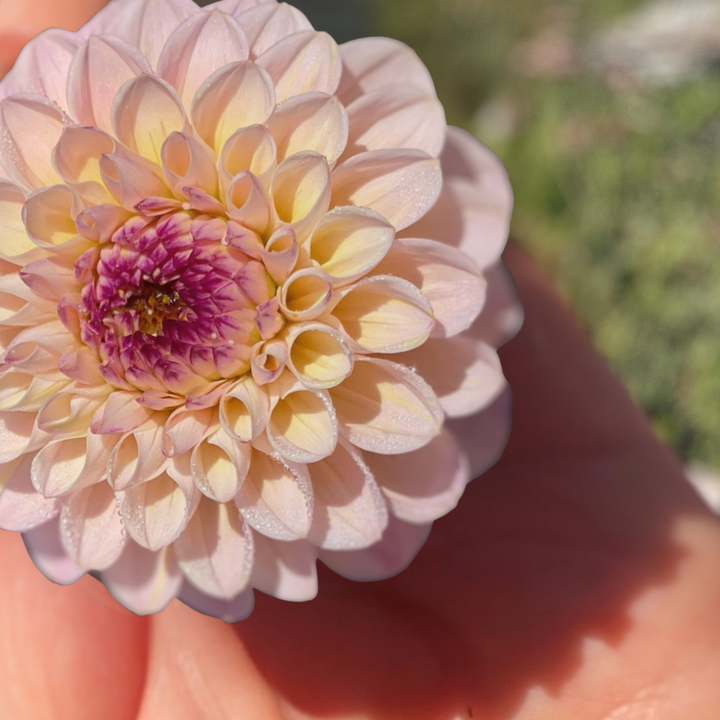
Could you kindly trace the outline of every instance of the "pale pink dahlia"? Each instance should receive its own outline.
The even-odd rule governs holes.
[[[157,613],[174,596],[207,613],[235,620],[249,614],[253,587],[287,600],[308,600],[316,594],[316,558],[350,578],[384,578],[402,569],[422,545],[431,522],[455,506],[467,481],[497,459],[510,422],[496,347],[516,328],[519,314],[498,259],[506,238],[512,196],[500,161],[466,133],[447,127],[428,72],[411,50],[396,41],[372,37],[338,46],[290,5],[252,0],[225,0],[202,10],[190,0],[115,0],[77,34],[52,29],[29,43],[0,89],[0,161],[7,177],[0,182],[0,528],[22,531],[37,567],[56,582],[69,583],[92,570],[123,605],[138,613]],[[482,412],[484,416],[456,424],[471,460],[443,421]]]

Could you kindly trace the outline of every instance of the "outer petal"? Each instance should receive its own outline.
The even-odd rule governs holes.
[[[159,612],[175,597],[179,594],[183,580],[183,576],[178,566],[172,546],[166,547],[158,551],[150,551],[129,539],[119,560],[101,574],[101,579],[110,594],[127,609],[139,615],[153,614]]]
[[[23,539],[29,554],[37,569],[50,581],[63,585],[71,585],[85,575],[85,570],[76,565],[63,547],[60,536],[60,525],[58,517],[23,533]]]
[[[231,600],[218,599],[205,594],[186,581],[182,586],[179,596],[179,600],[197,612],[220,619],[227,623],[239,622],[250,616],[254,607],[254,595],[251,589],[246,590]]]
[[[442,184],[442,175],[439,162],[422,151],[412,150],[376,150],[354,156],[337,167],[332,175],[332,205],[356,205],[370,208],[385,217],[397,230],[401,230],[417,221],[430,209],[439,195]]]
[[[212,9],[221,11],[236,17],[249,10],[259,5],[267,4],[274,5],[276,4],[276,0],[219,0],[221,1],[211,4]]]
[[[25,198],[20,188],[8,181],[0,181],[0,227],[2,227],[2,242],[0,246],[0,258],[18,264],[24,264],[24,261],[33,259],[37,252],[37,247],[31,240],[26,232],[22,218],[22,210]]]
[[[337,573],[349,579],[359,581],[373,581],[385,579],[396,575],[407,567],[425,542],[431,529],[431,525],[409,524],[391,516],[382,540],[369,548],[355,551],[336,551],[320,550],[319,559]]]
[[[288,36],[301,31],[313,30],[312,26],[303,13],[291,5],[284,3],[278,3],[272,2],[263,2],[237,15],[237,19],[246,35],[251,48],[253,57],[257,57]]]
[[[44,497],[35,490],[30,479],[31,455],[26,455],[0,466],[0,528],[11,531],[26,531],[43,524],[57,515],[60,509],[57,500]]]
[[[418,89],[428,95],[435,96],[434,84],[428,70],[412,49],[397,40],[380,37],[353,40],[340,46],[343,68],[342,80],[337,95],[346,107],[360,96],[390,85],[401,84]]]
[[[309,466],[315,500],[315,510],[312,528],[307,539],[323,548],[331,550],[350,550],[368,547],[380,540],[388,522],[388,514],[386,504],[372,474],[358,453],[340,443],[333,455]]]
[[[268,72],[274,83],[278,102],[299,94],[315,91],[333,95],[338,87],[342,70],[338,46],[326,32],[304,31],[290,35],[270,48],[257,58],[258,64]]]
[[[195,92],[210,75],[221,67],[234,62],[246,60],[249,55],[248,42],[239,24],[229,15],[213,9],[209,12],[192,15],[174,31],[165,45],[158,61],[157,73],[177,90],[181,97],[185,107],[189,109]]]
[[[179,564],[186,577],[199,589],[210,596],[228,600],[234,597],[246,587],[253,564],[253,535],[239,515],[237,507],[232,504],[223,504],[203,498],[187,526],[174,545]]]
[[[317,593],[318,586],[316,566],[316,549],[307,541],[283,542],[273,540],[259,533],[254,533],[255,559],[251,581],[252,586],[279,599],[290,601],[305,601],[313,599]]]
[[[420,377],[404,366],[384,360],[372,358],[357,357],[353,372],[341,385],[329,391],[335,407],[342,432],[353,444],[362,449],[381,454],[395,454],[409,452],[427,444],[439,433],[443,418],[442,411],[432,390]]]
[[[366,454],[365,458],[390,506],[392,513],[402,521],[421,524],[431,522],[448,513],[455,507],[467,484],[471,478],[468,460],[450,433],[444,431],[428,445],[411,453],[393,456]]]

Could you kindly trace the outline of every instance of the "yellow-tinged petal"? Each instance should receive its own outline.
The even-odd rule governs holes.
[[[353,353],[340,333],[321,322],[296,323],[288,329],[285,338],[289,352],[287,366],[306,388],[325,389],[336,386],[351,373],[353,365]]]

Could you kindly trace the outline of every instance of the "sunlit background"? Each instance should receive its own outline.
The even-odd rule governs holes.
[[[294,0],[318,29],[328,30],[340,41],[373,34],[392,36],[412,45],[431,71],[450,123],[469,129],[494,150],[507,165],[516,195],[513,235],[531,251],[554,279],[597,345],[650,416],[658,433],[690,465],[720,466],[720,42],[720,0],[602,0]]]

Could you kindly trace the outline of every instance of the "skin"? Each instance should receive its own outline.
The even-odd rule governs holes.
[[[43,578],[29,560],[19,535],[0,531],[0,717],[9,720],[184,720],[349,718],[379,720],[718,720],[720,705],[720,525],[687,484],[676,460],[653,436],[646,420],[592,347],[550,283],[524,253],[511,244],[505,255],[526,310],[525,328],[500,354],[514,395],[514,430],[502,461],[469,486],[456,511],[436,523],[429,540],[409,569],[389,581],[361,584],[349,582],[320,566],[320,596],[310,603],[290,604],[259,594],[251,619],[233,626],[202,616],[175,601],[154,618],[138,618],[122,608],[89,576],[70,588],[57,587]],[[52,23],[74,29],[103,2],[0,0],[0,37],[26,38]]]

